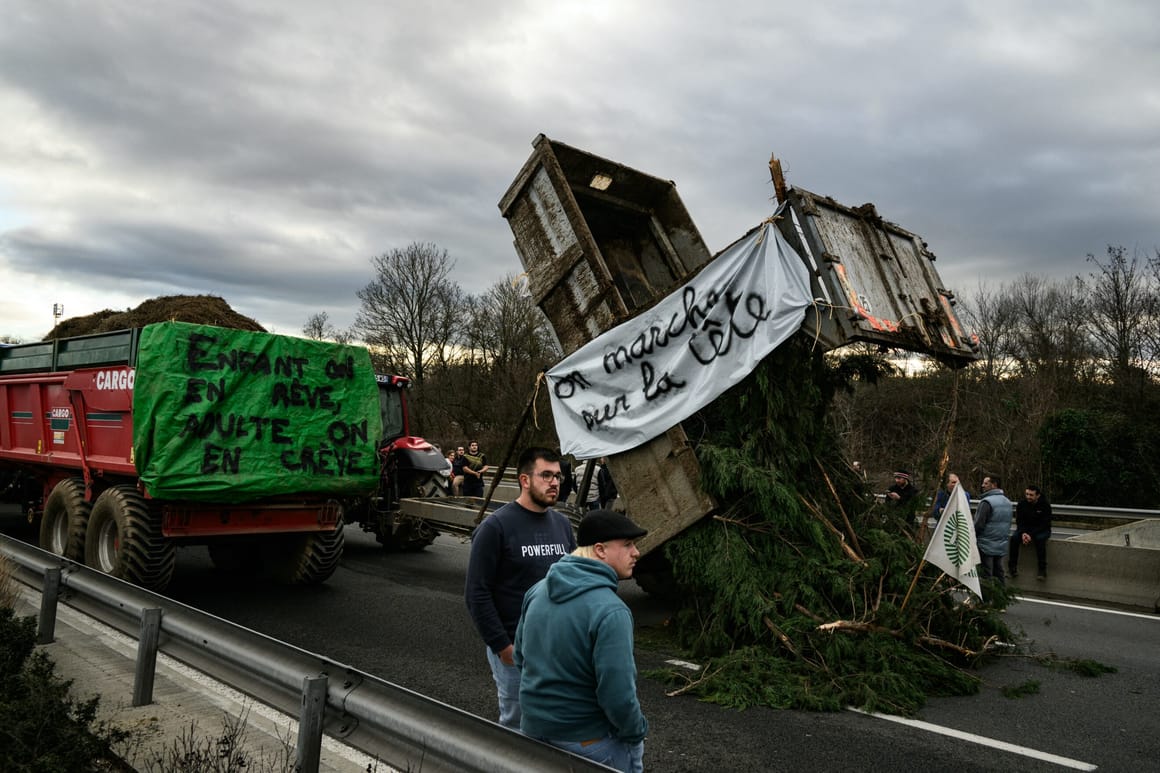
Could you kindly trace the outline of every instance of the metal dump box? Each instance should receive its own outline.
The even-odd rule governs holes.
[[[712,256],[677,193],[673,184],[549,139],[541,134],[533,142],[534,151],[498,206],[514,232],[516,249],[529,276],[529,287],[535,301],[549,317],[565,353],[569,353],[634,312],[669,293]]]
[[[528,275],[530,293],[552,325],[566,355],[678,288],[713,258],[677,193],[674,184],[541,136],[535,138],[531,155],[498,205],[514,233],[516,250]],[[860,340],[929,353],[957,365],[978,358],[975,344],[965,335],[952,309],[953,295],[942,287],[923,240],[879,217],[871,204],[853,209],[800,189],[790,189],[777,226],[807,264],[818,309],[807,313],[803,330],[830,349]],[[699,487],[699,466],[682,427],[678,425],[644,445],[609,458],[609,468],[633,518],[650,531],[640,547],[646,553],[717,508]]]
[[[880,217],[872,203],[854,209],[799,188],[787,189],[789,206],[778,224],[783,235],[809,265],[815,298],[824,301],[816,313],[807,314],[806,331],[818,336],[828,350],[859,340],[924,353],[956,366],[968,365],[979,357],[977,340],[965,333],[953,309],[954,294],[943,287],[934,266],[934,255],[920,237]]]
[[[552,140],[541,134],[533,142],[534,151],[498,205],[514,233],[517,252],[528,275],[530,292],[551,323],[565,353],[569,353],[676,288],[712,256],[671,183]],[[634,518],[651,533],[639,544],[646,553],[716,508],[699,487],[699,466],[680,424],[642,447],[609,458],[609,467],[622,497],[629,503],[650,503],[632,510]]]

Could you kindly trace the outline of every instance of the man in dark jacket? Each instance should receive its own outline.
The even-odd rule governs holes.
[[[1008,567],[1009,573],[1013,578],[1018,576],[1019,547],[1034,542],[1038,566],[1037,579],[1045,581],[1047,566],[1047,542],[1051,535],[1052,508],[1046,497],[1038,486],[1032,485],[1026,488],[1023,499],[1016,505],[1016,533],[1011,537]]]
[[[500,724],[519,730],[521,714],[519,698],[520,674],[512,659],[513,643],[525,592],[546,575],[550,566],[576,548],[576,542],[571,523],[563,514],[550,508],[556,504],[561,477],[558,453],[548,448],[531,447],[522,453],[517,463],[520,493],[517,499],[499,508],[480,523],[473,534],[465,587],[466,605],[472,620],[486,646],[487,656],[497,688]]]
[[[894,482],[892,486],[888,488],[886,495],[886,503],[902,506],[907,505],[918,493],[918,489],[913,484],[911,474],[903,469],[893,473]]]

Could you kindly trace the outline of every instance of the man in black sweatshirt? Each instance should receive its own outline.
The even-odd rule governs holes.
[[[517,464],[520,492],[517,499],[499,508],[478,525],[473,535],[465,588],[465,598],[468,611],[487,648],[487,655],[497,687],[500,724],[519,730],[521,717],[519,702],[520,673],[512,658],[513,644],[524,595],[529,588],[544,577],[552,564],[576,548],[576,540],[570,521],[562,514],[549,508],[556,504],[561,480],[559,454],[548,448],[532,447],[522,453]]]

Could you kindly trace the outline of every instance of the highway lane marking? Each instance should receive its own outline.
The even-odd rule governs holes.
[[[1096,607],[1065,602],[1056,601],[1022,596],[1017,596],[1021,602],[1025,602],[1057,606],[1080,610],[1106,613],[1111,614],[1151,620],[1160,621],[1160,616],[1153,614],[1131,612],[1113,609]]]
[[[893,722],[930,732],[1040,760],[1075,770],[1094,771],[1098,769],[1097,765],[1002,741],[937,725],[919,720],[914,720],[897,716],[864,711],[853,707],[848,707],[848,710],[868,716]]]

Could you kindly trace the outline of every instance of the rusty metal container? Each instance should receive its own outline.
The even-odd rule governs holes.
[[[966,365],[980,357],[977,339],[966,334],[954,311],[955,295],[944,287],[934,267],[935,256],[920,237],[880,217],[872,203],[854,209],[800,188],[787,189],[789,207],[778,224],[783,235],[807,263],[818,308],[807,315],[805,329],[831,350],[858,340],[928,354],[956,367]]]

